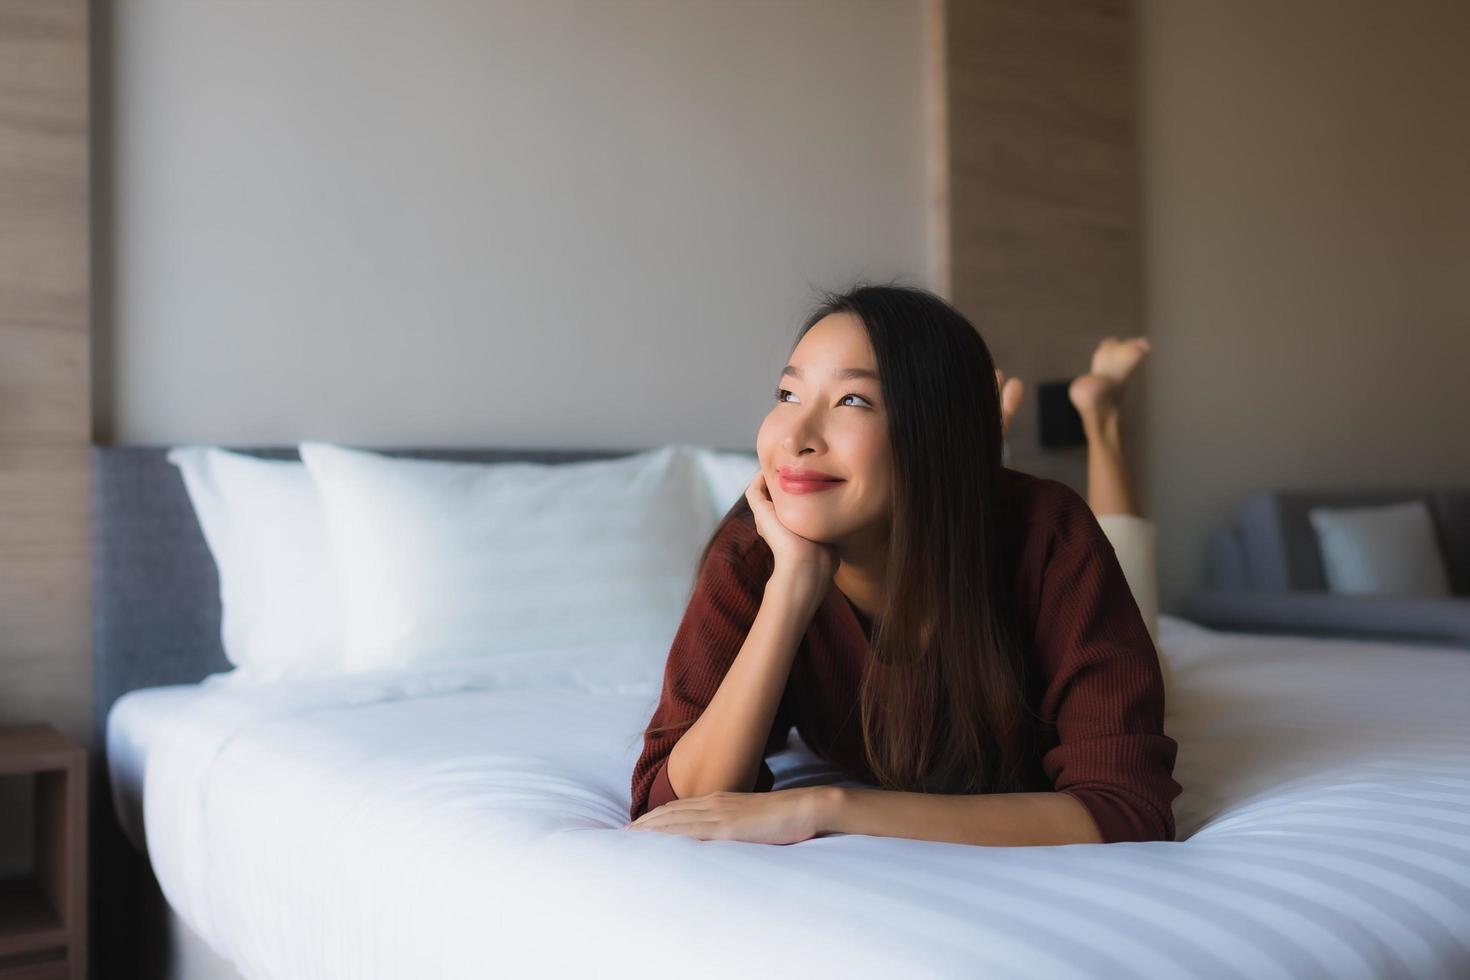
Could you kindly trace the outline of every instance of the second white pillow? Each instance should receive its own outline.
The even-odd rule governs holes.
[[[575,463],[474,463],[415,460],[317,442],[303,442],[299,452],[321,496],[330,532],[344,618],[345,657],[350,671],[600,642],[671,641],[683,614],[699,552],[712,529],[707,496],[689,451],[674,445],[617,458]]]

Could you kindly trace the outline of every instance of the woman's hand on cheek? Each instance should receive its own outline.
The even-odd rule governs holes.
[[[810,577],[816,585],[823,587],[834,577],[838,563],[837,550],[830,545],[805,538],[785,526],[778,517],[763,471],[756,474],[747,486],[745,494],[754,515],[757,531],[772,551],[776,569]]]
[[[796,843],[813,837],[821,832],[818,822],[819,787],[802,787],[776,791],[747,793],[723,792],[672,800],[632,821],[626,829],[655,831],[682,835],[704,840],[736,840],[759,843],[780,844]]]

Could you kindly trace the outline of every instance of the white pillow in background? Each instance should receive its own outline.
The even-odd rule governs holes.
[[[303,442],[299,451],[323,500],[342,597],[346,669],[354,671],[588,643],[633,641],[670,642],[683,615],[699,552],[713,527],[692,454],[673,445],[618,458],[572,463],[474,463],[409,459],[317,442]]]
[[[696,447],[694,452],[709,495],[714,521],[718,521],[744,494],[745,489],[760,468],[757,456],[752,453],[728,452]]]
[[[222,613],[221,638],[225,655],[240,676],[262,681],[339,670],[341,650],[340,619],[332,552],[317,491],[303,463],[265,459],[207,446],[178,446],[167,451],[166,459],[178,468],[219,574]]]
[[[1316,532],[1330,592],[1345,594],[1386,594],[1440,597],[1450,595],[1447,576],[1432,520],[1424,500],[1389,505],[1352,508],[1314,508],[1307,514]]]

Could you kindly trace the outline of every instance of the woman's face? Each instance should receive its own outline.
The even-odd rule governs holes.
[[[780,522],[795,533],[814,541],[835,544],[887,524],[892,493],[890,445],[875,356],[861,321],[851,313],[833,313],[814,324],[800,340],[779,380],[772,407],[757,433],[757,455]],[[837,482],[813,482],[801,479],[801,468],[834,477]]]

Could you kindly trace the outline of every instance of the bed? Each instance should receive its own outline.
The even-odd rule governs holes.
[[[1165,615],[1159,642],[1170,680],[1166,729],[1178,742],[1177,841],[1001,849],[842,834],[781,847],[623,831],[640,728],[653,709],[666,648],[640,643],[573,647],[531,655],[273,684],[232,684],[219,650],[217,582],[176,473],[153,447],[94,448],[98,721],[106,735],[106,820],[162,891],[168,914],[240,977],[625,976],[679,970],[703,976],[1279,977],[1456,977],[1470,971],[1470,655],[1452,648],[1220,633]],[[841,780],[793,735],[770,763],[779,787]],[[591,458],[596,452],[401,450],[470,460]],[[245,450],[290,459],[292,449]]]

